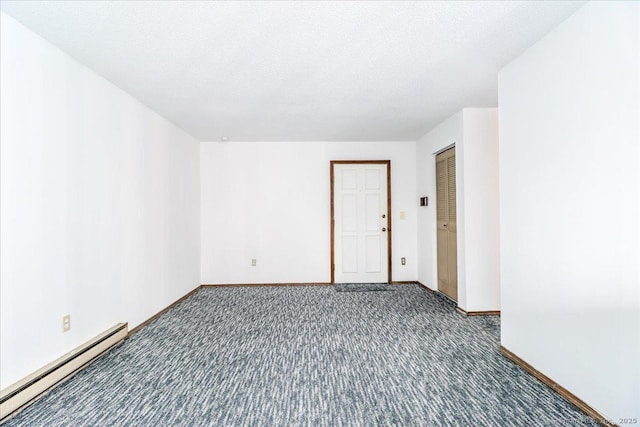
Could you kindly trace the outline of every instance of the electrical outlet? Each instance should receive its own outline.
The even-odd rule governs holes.
[[[406,259],[407,258],[403,257],[401,259],[401,265],[406,265]]]
[[[404,211],[400,211],[400,220],[405,220],[406,218],[406,212]]]
[[[62,320],[63,332],[65,332],[69,331],[71,327],[70,320],[70,315],[65,315]]]
[[[257,260],[256,259],[253,259],[251,260],[251,264],[254,268],[257,264]]]

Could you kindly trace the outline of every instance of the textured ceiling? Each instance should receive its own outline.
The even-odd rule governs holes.
[[[2,1],[1,9],[56,45],[200,140],[298,140],[359,141],[370,140],[416,140],[439,122],[463,107],[497,106],[497,71],[580,7],[584,2],[541,1],[451,2],[310,2],[100,1]]]

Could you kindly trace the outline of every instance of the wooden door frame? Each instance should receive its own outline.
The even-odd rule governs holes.
[[[335,233],[334,204],[334,165],[349,164],[359,165],[362,164],[373,164],[386,165],[387,185],[387,212],[388,224],[387,228],[388,236],[387,248],[388,252],[387,258],[388,274],[388,283],[392,282],[392,226],[391,203],[391,160],[331,160],[330,163],[330,243],[330,270],[331,284],[335,284]]]

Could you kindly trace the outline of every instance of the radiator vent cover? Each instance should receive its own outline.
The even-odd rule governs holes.
[[[70,377],[104,353],[124,340],[128,335],[128,323],[120,323],[49,364],[20,381],[0,391],[0,422],[4,421],[32,403],[38,398]]]

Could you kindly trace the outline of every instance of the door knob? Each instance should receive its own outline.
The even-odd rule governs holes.
[[[447,227],[447,224],[443,224],[443,227]]]
[[[386,232],[386,228],[384,226],[382,229],[382,232]]]

